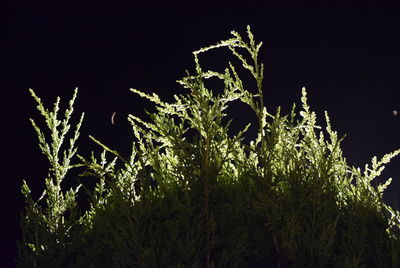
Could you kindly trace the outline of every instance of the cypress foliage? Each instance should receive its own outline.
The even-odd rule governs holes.
[[[18,242],[19,255],[17,261],[19,267],[360,267],[398,267],[400,254],[399,213],[383,202],[382,194],[391,181],[375,186],[371,183],[380,174],[384,167],[400,150],[388,154],[378,161],[376,157],[363,169],[348,166],[339,145],[343,139],[332,129],[329,117],[325,114],[326,128],[317,125],[316,114],[308,107],[306,89],[302,89],[301,108],[298,113],[295,104],[290,114],[282,115],[279,109],[271,114],[265,106],[262,86],[264,67],[257,59],[262,43],[257,43],[248,26],[246,41],[236,32],[232,31],[232,38],[194,52],[195,70],[177,82],[189,91],[186,95],[175,95],[173,103],[163,102],[157,94],[147,94],[136,89],[130,91],[154,103],[157,112],[149,113],[149,122],[129,114],[134,136],[131,156],[124,157],[95,138],[89,137],[104,150],[100,156],[86,156],[77,154],[76,142],[83,119],[82,114],[66,149],[62,151],[69,130],[76,90],[62,119],[58,119],[60,98],[55,102],[53,111],[47,110],[34,92],[30,90],[50,132],[50,142],[34,120],[30,119],[39,139],[39,147],[49,160],[50,166],[43,193],[37,200],[32,197],[27,182],[23,182],[22,191],[27,203],[21,217],[22,238]],[[256,82],[255,92],[248,91],[232,62],[223,72],[202,69],[199,57],[211,49],[227,48]],[[230,121],[226,123],[227,109],[233,101],[246,103],[256,115],[258,132],[256,139],[246,144],[243,137],[250,124],[234,135],[229,135]],[[70,168],[84,168],[83,176],[97,177],[96,187],[88,189],[90,206],[85,210],[79,209],[76,200],[82,192],[79,187],[66,190],[61,186]],[[218,95],[206,86],[209,78],[223,81],[223,92]],[[71,164],[76,154],[80,162]]]

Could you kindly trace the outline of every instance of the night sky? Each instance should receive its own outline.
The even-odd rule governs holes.
[[[79,153],[88,157],[90,150],[100,150],[87,136],[92,135],[126,156],[129,152],[132,133],[126,118],[129,113],[144,117],[144,108],[153,109],[149,102],[130,92],[128,88],[136,88],[148,92],[156,92],[165,100],[172,100],[173,94],[188,92],[175,82],[185,75],[185,70],[194,71],[192,51],[231,37],[230,30],[236,30],[244,36],[247,24],[251,26],[256,39],[264,43],[260,53],[260,61],[265,64],[264,92],[267,108],[272,113],[278,105],[286,112],[290,111],[293,102],[300,103],[301,87],[307,87],[310,107],[317,112],[319,125],[324,126],[323,111],[328,110],[334,129],[341,135],[347,134],[342,146],[348,164],[363,167],[375,154],[379,157],[400,147],[400,115],[395,115],[394,110],[400,111],[400,13],[398,9],[378,9],[363,5],[345,8],[275,7],[256,5],[199,7],[194,5],[159,4],[151,6],[117,6],[80,4],[80,6],[54,6],[31,4],[15,4],[1,14],[0,54],[2,109],[3,154],[1,200],[3,214],[0,218],[2,229],[1,239],[6,248],[1,254],[7,254],[0,259],[11,262],[15,255],[15,242],[19,234],[18,222],[23,203],[20,187],[23,179],[27,180],[36,199],[43,189],[49,163],[38,147],[36,134],[28,121],[31,116],[44,129],[45,125],[27,89],[32,88],[49,109],[57,96],[61,96],[63,110],[75,87],[79,88],[73,121],[77,123],[80,113],[86,112],[79,142]],[[384,198],[392,205],[400,191],[400,156],[387,165],[380,181],[393,177],[392,184]],[[214,68],[222,70],[231,58],[225,49],[200,57],[205,69]],[[233,132],[253,120],[249,108],[239,105],[230,110],[234,119]],[[116,111],[115,126],[109,120]],[[254,129],[249,132],[249,136],[255,133]]]

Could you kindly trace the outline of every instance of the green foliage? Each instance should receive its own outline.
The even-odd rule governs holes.
[[[298,115],[294,104],[291,114],[281,115],[279,108],[273,115],[265,108],[262,85],[264,66],[257,61],[262,42],[257,44],[248,26],[246,41],[235,31],[232,38],[194,52],[195,70],[177,82],[190,91],[185,95],[175,95],[173,103],[164,102],[154,93],[150,95],[135,89],[130,90],[155,104],[156,112],[148,113],[150,120],[146,121],[133,115],[128,116],[134,135],[131,155],[125,158],[90,135],[90,139],[104,149],[99,158],[92,152],[89,158],[79,155],[80,163],[72,165],[71,160],[77,150],[75,145],[83,119],[82,115],[62,159],[58,157],[69,127],[76,90],[63,120],[58,120],[59,98],[55,103],[53,112],[46,110],[35,93],[31,92],[50,131],[51,143],[47,142],[44,134],[32,119],[31,122],[39,137],[39,146],[50,162],[49,176],[45,180],[45,190],[37,202],[32,198],[26,181],[22,186],[22,192],[26,199],[26,206],[21,218],[22,237],[19,243],[18,267],[254,267],[258,266],[277,267],[324,267],[328,266],[347,267],[371,266],[382,267],[398,267],[400,254],[399,213],[382,202],[382,195],[390,180],[381,185],[373,185],[373,181],[381,172],[384,167],[400,150],[386,155],[379,161],[374,157],[370,166],[366,164],[365,171],[347,165],[340,148],[341,138],[333,131],[327,112],[325,129],[317,125],[316,115],[307,104],[306,89],[302,90],[301,104],[302,108]],[[203,52],[226,47],[256,82],[256,93],[248,91],[231,61],[223,72],[201,69],[199,57]],[[250,124],[233,136],[228,135],[231,121],[226,121],[228,107],[233,100],[247,104],[257,117],[258,133],[256,139],[248,144],[244,142],[243,136]],[[60,186],[70,168],[84,167],[83,176],[97,177],[98,181],[94,189],[87,189],[90,199],[90,207],[85,211],[78,210],[76,201],[79,187],[66,191]],[[217,94],[207,88],[208,79],[219,79],[224,85],[222,93]]]
[[[53,112],[45,109],[40,99],[35,94],[33,90],[29,91],[38,104],[37,108],[43,116],[50,131],[51,143],[47,143],[45,135],[36,124],[34,120],[30,119],[31,123],[38,135],[40,149],[50,162],[49,174],[45,180],[45,189],[40,197],[36,202],[32,198],[27,183],[23,180],[22,192],[26,200],[25,210],[21,221],[22,239],[19,245],[19,266],[55,265],[57,266],[64,261],[64,258],[75,251],[75,246],[74,241],[77,237],[75,230],[79,217],[77,213],[76,202],[75,198],[79,188],[71,189],[64,194],[61,189],[61,183],[64,179],[69,169],[75,167],[71,164],[71,158],[76,154],[77,150],[75,143],[79,136],[79,132],[84,116],[83,113],[76,127],[73,137],[69,139],[69,149],[62,151],[62,159],[60,159],[60,151],[66,135],[70,129],[69,121],[73,110],[73,104],[77,94],[77,89],[69,103],[69,107],[65,112],[65,119],[61,120],[57,118],[59,107],[60,97],[55,101]],[[46,201],[43,207],[40,202],[41,200]],[[54,259],[48,259],[49,253]]]

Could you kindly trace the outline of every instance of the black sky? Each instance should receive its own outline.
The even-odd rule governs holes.
[[[36,197],[43,188],[48,165],[37,144],[37,138],[27,118],[31,117],[44,126],[27,89],[33,88],[49,108],[59,95],[65,103],[71,96],[75,87],[79,88],[75,118],[83,111],[86,115],[79,144],[81,155],[97,148],[87,137],[91,134],[125,154],[129,153],[129,143],[132,136],[126,118],[128,113],[143,116],[143,109],[151,106],[128,90],[133,87],[148,92],[155,92],[170,101],[173,94],[186,92],[174,81],[185,76],[185,70],[194,70],[192,51],[230,37],[231,29],[245,34],[246,25],[250,25],[257,40],[264,42],[260,57],[266,68],[264,85],[267,108],[273,111],[277,105],[282,105],[285,112],[289,111],[293,102],[299,103],[302,86],[307,87],[310,106],[316,111],[323,126],[323,111],[328,110],[334,128],[341,135],[347,134],[342,148],[350,165],[363,167],[374,155],[381,156],[400,147],[400,115],[395,116],[392,111],[400,109],[400,39],[399,35],[400,13],[398,9],[378,9],[362,5],[346,8],[287,8],[273,8],[261,5],[248,5],[221,7],[202,7],[186,4],[168,4],[144,7],[132,5],[91,5],[83,3],[78,6],[54,6],[31,4],[14,4],[2,13],[0,44],[1,91],[2,97],[3,169],[1,203],[5,215],[1,217],[2,235],[8,250],[1,252],[10,260],[15,257],[14,243],[17,237],[19,214],[23,205],[20,190],[22,179],[28,180]],[[393,182],[385,197],[391,204],[400,190],[400,158],[395,158],[382,174],[382,180],[393,176]],[[201,58],[207,67],[224,68],[226,54],[217,52]],[[232,112],[238,128],[252,117],[244,107],[236,107]],[[116,125],[110,123],[112,112],[116,112]]]

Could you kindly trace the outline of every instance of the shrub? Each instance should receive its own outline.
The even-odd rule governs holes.
[[[386,155],[379,161],[375,156],[364,171],[347,165],[340,147],[342,139],[332,129],[327,112],[325,129],[317,125],[316,115],[307,104],[306,89],[302,90],[301,109],[298,113],[294,104],[291,114],[282,115],[279,108],[272,114],[265,108],[262,86],[264,66],[257,61],[262,42],[257,44],[248,26],[246,42],[237,32],[232,31],[232,38],[194,52],[195,71],[177,82],[190,91],[185,95],[174,95],[175,101],[171,103],[164,102],[154,93],[150,95],[135,89],[130,90],[154,103],[157,112],[148,113],[150,120],[146,121],[130,114],[128,119],[132,125],[134,136],[131,156],[125,157],[91,136],[89,137],[104,150],[100,156],[78,156],[80,163],[71,164],[77,150],[76,143],[83,118],[82,114],[67,148],[62,150],[70,124],[76,90],[62,120],[58,116],[60,98],[55,102],[53,111],[47,110],[34,92],[30,90],[50,131],[50,142],[34,120],[30,120],[39,137],[39,147],[51,163],[43,194],[36,201],[31,197],[29,185],[23,181],[22,190],[26,203],[21,219],[22,236],[18,244],[19,252],[18,267],[271,267],[319,267],[398,266],[400,252],[399,213],[383,202],[382,196],[391,179],[382,185],[375,185],[372,180],[378,176],[384,167],[400,150]],[[229,63],[224,72],[204,71],[200,65],[199,55],[217,48],[227,48],[255,80],[256,92],[248,91],[233,64]],[[256,139],[248,143],[244,141],[244,135],[250,125],[230,136],[230,121],[227,122],[227,107],[234,101],[247,104],[256,115],[258,132]],[[71,168],[83,168],[82,176],[97,177],[97,183],[93,190],[84,186],[89,196],[89,208],[85,210],[78,208],[77,196],[83,194],[80,185],[67,191],[61,185]],[[209,78],[223,81],[223,93],[216,94],[207,87]]]

